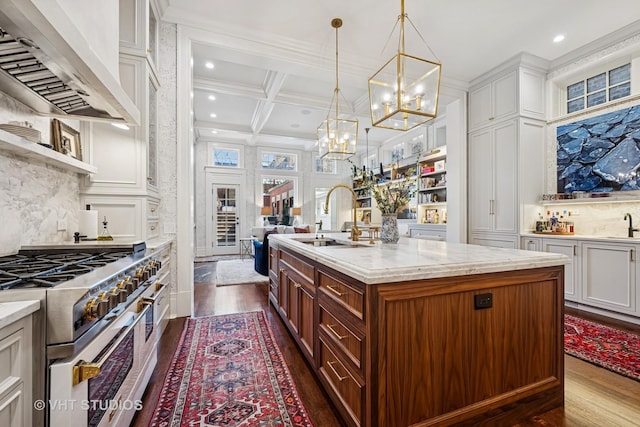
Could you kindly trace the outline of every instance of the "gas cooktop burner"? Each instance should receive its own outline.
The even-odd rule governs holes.
[[[132,254],[130,252],[118,250],[117,251],[85,252],[44,252],[19,254],[0,257],[0,290],[45,287],[53,287],[57,284],[69,280]]]

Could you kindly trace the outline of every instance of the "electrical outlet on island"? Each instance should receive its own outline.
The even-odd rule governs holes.
[[[57,224],[57,231],[66,231],[67,229],[67,223],[66,219],[58,219]]]

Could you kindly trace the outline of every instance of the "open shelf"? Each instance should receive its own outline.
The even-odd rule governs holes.
[[[97,172],[97,167],[83,162],[54,150],[24,139],[18,136],[0,129],[0,150],[10,152],[25,157],[40,160],[46,163],[74,172],[84,174],[93,174]]]

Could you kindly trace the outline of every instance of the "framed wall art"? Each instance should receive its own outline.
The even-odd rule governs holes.
[[[66,124],[57,119],[53,119],[51,123],[51,132],[53,144],[52,144],[55,150],[78,160],[82,160],[82,155],[80,139],[80,133]]]

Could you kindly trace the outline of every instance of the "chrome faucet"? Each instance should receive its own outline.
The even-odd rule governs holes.
[[[640,231],[638,228],[633,228],[632,221],[632,217],[630,213],[626,213],[624,217],[624,220],[628,220],[629,222],[628,233],[628,237],[633,238],[634,236],[634,232],[636,231]]]
[[[329,199],[331,194],[335,189],[340,187],[345,188],[351,192],[353,197],[353,224],[351,228],[351,235],[352,241],[359,241],[359,237],[363,232],[358,228],[356,224],[357,206],[357,196],[354,190],[349,186],[345,184],[336,184],[327,193],[325,202],[324,207],[324,211],[326,215],[328,213],[329,205]]]

